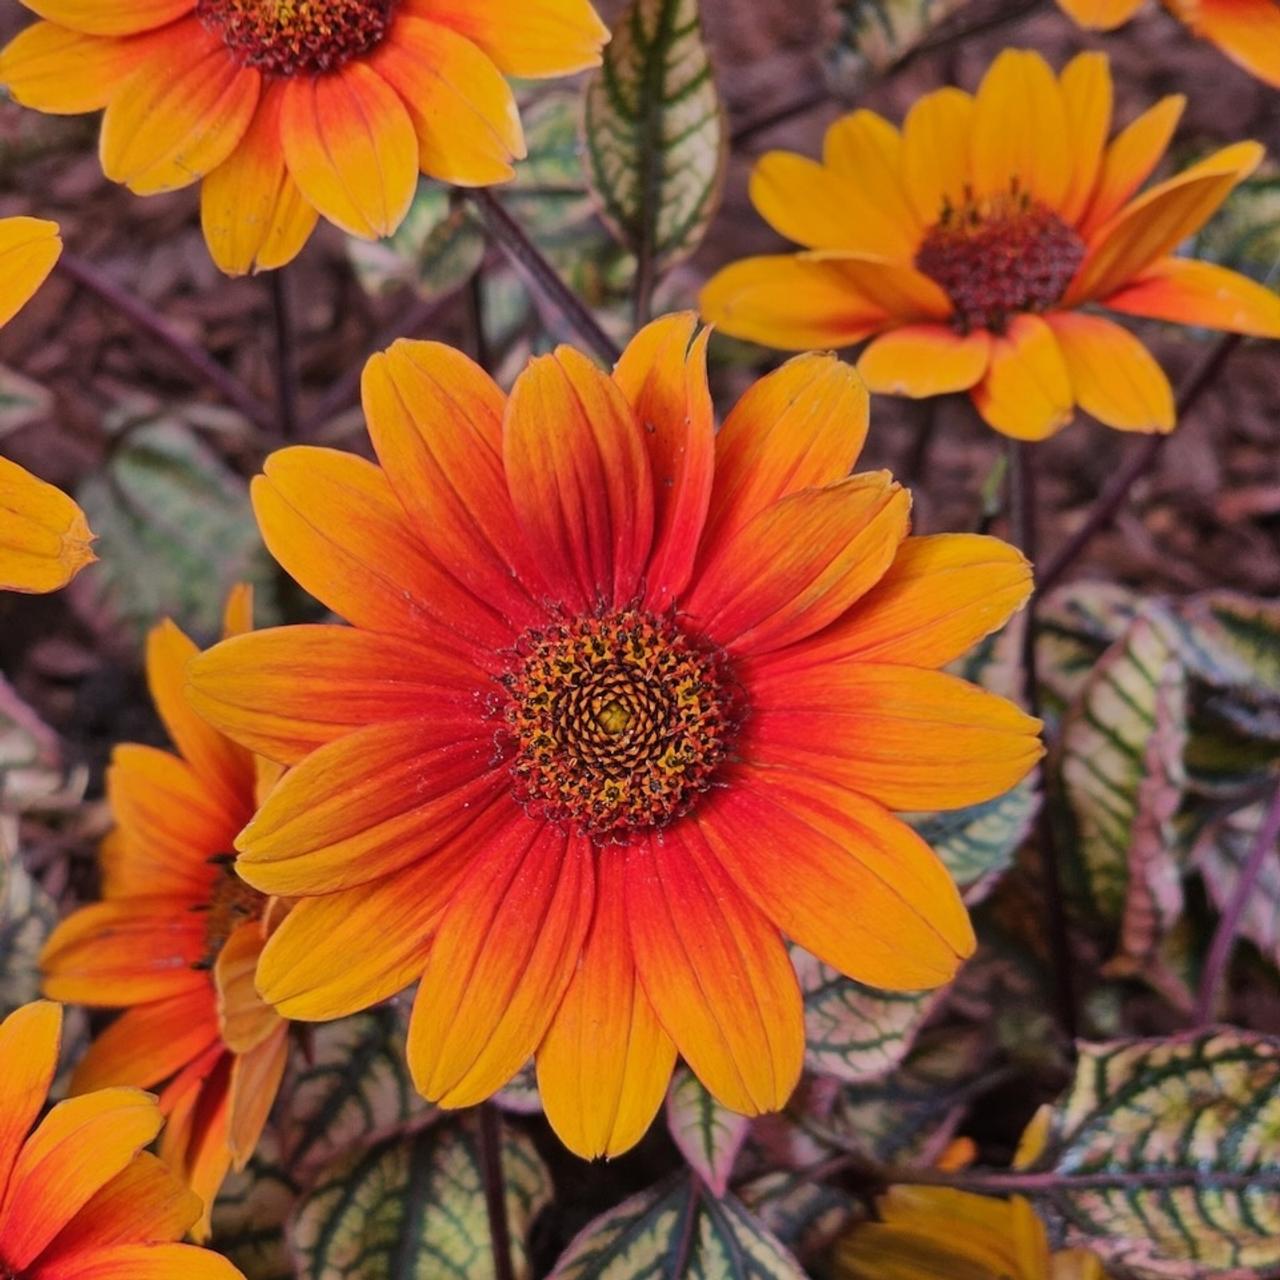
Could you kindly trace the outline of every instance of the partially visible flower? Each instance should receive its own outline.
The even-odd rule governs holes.
[[[244,1280],[240,1272],[222,1256],[179,1242],[199,1216],[200,1204],[154,1157],[141,1150],[159,1133],[163,1119],[153,1096],[134,1088],[108,1088],[58,1103],[37,1123],[58,1065],[63,1011],[57,1004],[41,1001],[21,1007],[0,1024],[0,1276],[14,1280]]]
[[[1213,43],[1227,56],[1253,75],[1280,89],[1280,0],[1163,0],[1167,9],[1185,23],[1196,35]],[[1105,31],[1115,29],[1130,20],[1146,0],[1057,0],[1062,9],[1084,28]]]
[[[279,772],[214,731],[193,712],[185,697],[185,667],[197,648],[172,622],[165,622],[150,633],[146,665],[153,699],[180,755],[130,743],[117,747],[106,780],[115,826],[102,845],[104,901],[79,909],[57,927],[42,954],[46,994],[59,1000],[126,1010],[93,1044],[73,1075],[73,1092],[113,1085],[163,1086],[159,1105],[168,1120],[159,1153],[204,1204],[198,1235],[207,1236],[213,1198],[231,1166],[242,1167],[252,1155],[277,1091],[287,1057],[287,1024],[255,994],[254,975],[272,916],[268,900],[239,879],[232,865],[232,843]],[[228,606],[227,635],[249,630],[250,596],[239,588]]]
[[[534,1054],[547,1117],[567,1144],[585,1156],[622,1152],[641,1138],[666,1092],[677,1050],[722,1102],[750,1115],[783,1106],[800,1074],[804,1045],[802,1000],[783,934],[850,975],[894,989],[946,984],[975,944],[963,903],[939,857],[893,811],[959,807],[1003,793],[1041,757],[1037,723],[1010,703],[939,671],[1023,604],[1031,569],[1015,549],[981,536],[909,538],[909,495],[884,472],[849,475],[867,431],[867,395],[854,370],[829,356],[800,356],[747,391],[717,434],[707,382],[704,334],[687,313],[646,326],[610,375],[569,347],[532,361],[507,395],[465,355],[435,343],[400,341],[365,367],[364,404],[379,465],[329,449],[293,447],[272,455],[252,491],[267,546],[299,583],[354,625],[290,626],[230,639],[190,664],[194,706],[232,736],[291,767],[237,843],[241,874],[261,891],[300,899],[263,952],[259,988],[286,1016],[318,1020],[345,1016],[419,981],[409,1034],[409,1065],[423,1095],[450,1107],[471,1106],[503,1086]]]
[[[1185,103],[1179,95],[1164,99],[1107,141],[1112,121],[1112,81],[1107,59],[1096,52],[1078,55],[1057,78],[1038,52],[1006,50],[993,62],[975,96],[950,87],[928,94],[913,105],[901,130],[865,109],[837,121],[827,132],[822,163],[781,151],[762,156],[752,176],[751,198],[775,230],[807,247],[800,253],[751,258],[726,267],[707,284],[700,300],[706,317],[733,335],[788,349],[847,346],[873,338],[857,364],[871,391],[919,398],[966,390],[989,425],[1017,439],[1043,439],[1071,421],[1076,405],[1116,430],[1166,432],[1175,425],[1174,399],[1166,376],[1136,336],[1093,308],[1271,338],[1280,337],[1280,296],[1252,280],[1214,264],[1172,256],[1259,163],[1264,149],[1252,141],[1229,146],[1138,194],[1159,163]]]
[[[8,459],[0,458],[0,589],[43,594],[64,587],[78,571],[96,559],[89,547],[93,536],[81,511],[69,497]],[[0,326],[8,322],[35,293],[55,266],[62,249],[57,223],[28,217],[0,218]]]
[[[49,113],[105,111],[100,148],[104,173],[141,196],[174,190],[202,180],[202,219],[206,241],[219,268],[232,274],[282,266],[298,253],[321,215],[356,237],[373,238],[394,233],[410,207],[420,172],[458,185],[479,186],[506,181],[526,151],[515,98],[504,76],[559,76],[597,64],[608,32],[586,0],[21,0],[43,19],[21,33],[0,53],[0,79],[20,103]]]
[[[1045,1226],[1028,1200],[1016,1195],[1006,1200],[946,1188],[898,1186],[877,1203],[879,1220],[860,1223],[836,1246],[836,1274],[839,1280],[1105,1280],[1099,1259],[1083,1249],[1051,1252]]]

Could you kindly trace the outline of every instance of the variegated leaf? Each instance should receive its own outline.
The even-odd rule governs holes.
[[[345,1156],[326,1168],[299,1204],[288,1231],[299,1280],[399,1280],[402,1276],[436,1280],[492,1280],[495,1274],[491,1236],[480,1165],[478,1125],[473,1115],[444,1120],[424,1131]],[[531,1222],[552,1198],[551,1177],[529,1139],[517,1129],[502,1127],[501,1157],[516,1276],[529,1276],[527,1238]]]
[[[0,1019],[21,1005],[38,997],[40,990],[39,954],[57,919],[58,913],[56,904],[27,871],[14,852],[0,851]]]
[[[1166,925],[1176,907],[1172,885],[1178,870],[1167,866],[1177,841],[1171,824],[1185,780],[1181,755],[1186,742],[1185,680],[1172,623],[1163,611],[1153,606],[1136,616],[1120,639],[1096,663],[1063,724],[1062,776],[1079,830],[1079,849],[1091,900],[1105,925],[1119,930],[1134,898],[1130,941],[1140,941],[1140,933]]]
[[[284,1163],[296,1177],[341,1155],[427,1123],[436,1113],[415,1089],[406,1064],[404,1017],[396,1005],[383,1006],[315,1028],[308,1062],[297,1065],[281,1092],[290,1100],[281,1120]]]
[[[716,1196],[725,1195],[735,1160],[750,1129],[750,1119],[726,1108],[714,1098],[688,1068],[680,1065],[675,1074],[667,1097],[666,1116],[671,1136],[685,1158]]]
[[[804,1273],[782,1245],[732,1196],[716,1199],[690,1175],[678,1175],[655,1188],[635,1195],[589,1224],[570,1244],[551,1274],[552,1280],[680,1280],[804,1280]]]
[[[828,1247],[834,1239],[845,1231],[858,1214],[858,1203],[850,1193],[829,1183],[817,1181],[806,1174],[780,1170],[762,1175],[740,1189],[739,1194],[743,1203],[765,1227],[801,1261],[816,1256]]]
[[[656,272],[695,251],[719,203],[727,158],[726,125],[702,32],[698,0],[631,0],[617,22],[601,68],[587,85],[585,139],[591,182],[605,218],[622,244]]]
[[[231,1173],[221,1188],[214,1210],[212,1247],[230,1259],[243,1273],[247,1280],[292,1280],[293,1274],[285,1239],[285,1223],[299,1191],[294,1179],[281,1167],[278,1136],[269,1128],[263,1135],[255,1155],[245,1170]]]
[[[1257,840],[1267,807],[1265,803],[1259,802],[1232,811],[1209,822],[1200,832],[1192,849],[1192,862],[1200,874],[1211,899],[1221,912],[1232,898]],[[1264,861],[1247,901],[1239,930],[1275,965],[1280,966],[1280,848]]]
[[[858,94],[871,76],[887,70],[918,47],[936,26],[963,5],[964,0],[841,0],[838,6],[839,28],[836,40],[828,54],[835,86],[844,96],[851,97]]]
[[[936,993],[907,993],[883,991],[865,986],[845,977],[800,948],[792,948],[792,956],[804,999],[807,1068],[853,1084],[882,1077],[896,1066],[908,1052],[919,1029],[937,998]]]
[[[1140,605],[1140,598],[1129,589],[1114,583],[1087,581],[1067,584],[1052,591],[1037,607],[1037,659],[1043,692],[1059,711],[1074,702],[1091,674],[1098,659],[1127,629]]]
[[[1260,1280],[1280,1273],[1280,1039],[1231,1029],[1174,1037],[1083,1046],[1075,1082],[1050,1117],[1046,1148],[1036,1165],[1061,1177],[1050,1202],[1061,1215],[1072,1241],[1092,1248],[1127,1273],[1148,1276],[1206,1277],[1247,1276]]]

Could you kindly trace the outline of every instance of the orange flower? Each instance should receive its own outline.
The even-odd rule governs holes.
[[[70,498],[12,462],[0,457],[0,590],[47,593],[65,586],[79,570],[96,559],[90,549],[91,535],[82,512]],[[62,250],[59,229],[56,223],[27,217],[0,218],[0,325],[6,324],[35,293],[53,269]]]
[[[141,1151],[161,1129],[162,1117],[153,1097],[133,1088],[108,1088],[59,1103],[36,1125],[57,1068],[63,1012],[57,1004],[38,1002],[23,1006],[0,1023],[0,1274],[10,1280],[231,1280],[244,1280],[240,1272],[221,1256],[178,1242],[200,1214],[199,1202],[155,1158]]]
[[[1167,378],[1132,333],[1087,307],[1094,303],[1121,313],[1262,336],[1280,337],[1280,297],[1245,277],[1212,264],[1170,256],[1179,243],[1199,229],[1264,154],[1256,142],[1237,143],[1137,195],[1159,162],[1183,107],[1181,96],[1167,97],[1107,142],[1111,121],[1112,78],[1104,55],[1081,53],[1056,77],[1039,53],[1005,50],[986,73],[976,97],[949,87],[925,96],[911,108],[901,132],[872,112],[860,110],[836,122],[827,133],[822,164],[782,151],[761,158],[750,187],[756,207],[779,232],[809,247],[803,253],[747,259],[725,268],[706,285],[701,301],[706,316],[731,334],[788,349],[854,344],[876,334],[858,366],[872,391],[920,397],[967,390],[988,424],[1020,439],[1044,439],[1071,420],[1076,405],[1117,430],[1168,431],[1174,426],[1174,402]]]
[[[852,1230],[836,1248],[836,1277],[846,1280],[1106,1280],[1098,1257],[1080,1248],[1051,1253],[1045,1225],[1027,1200],[1017,1195],[1006,1200],[945,1188],[898,1186],[878,1201],[878,1221],[861,1223]]]
[[[725,1104],[751,1114],[782,1106],[798,1079],[803,1049],[800,995],[782,934],[864,981],[898,989],[945,984],[974,944],[964,906],[938,857],[889,810],[963,806],[1004,792],[1039,758],[1038,724],[1008,703],[938,671],[1025,601],[1030,568],[1014,549],[983,536],[908,538],[909,496],[883,472],[848,477],[867,430],[867,396],[855,372],[829,356],[800,357],[749,390],[716,436],[705,370],[706,337],[687,314],[651,324],[630,345],[611,378],[571,348],[531,362],[508,397],[467,357],[440,344],[400,341],[366,366],[363,401],[380,466],[330,449],[296,447],[274,454],[252,492],[271,552],[304,587],[353,625],[287,627],[229,640],[192,663],[193,705],[231,736],[292,767],[238,841],[240,873],[262,892],[301,898],[262,954],[259,990],[289,1018],[331,1019],[378,1002],[420,978],[409,1038],[409,1064],[422,1094],[451,1108],[473,1104],[498,1090],[534,1053],[547,1114],[565,1142],[583,1155],[621,1152],[640,1138],[660,1103],[678,1051]]]
[[[1195,34],[1217,45],[1222,52],[1252,74],[1271,85],[1280,88],[1280,0],[1163,0],[1166,8],[1190,27]],[[1096,30],[1112,30],[1130,21],[1145,0],[1058,0],[1062,9],[1084,28]]]
[[[503,74],[547,78],[595,65],[608,33],[587,0],[110,0],[22,0],[44,20],[23,31],[0,55],[0,79],[21,103],[49,113],[81,113],[105,108],[100,152],[105,174],[141,196],[181,188],[202,179],[202,220],[209,249],[221,269],[232,274],[282,266],[298,254],[321,214],[354,236],[373,238],[393,233],[409,209],[420,171],[442,180],[472,186],[506,181],[525,149],[516,102]]]
[[[166,1082],[159,1104],[167,1119],[160,1155],[203,1201],[200,1238],[207,1237],[212,1200],[233,1162],[241,1168],[252,1154],[277,1091],[287,1057],[287,1024],[257,998],[252,980],[266,934],[267,901],[240,880],[229,863],[234,837],[254,813],[259,788],[266,790],[277,772],[210,728],[191,710],[184,695],[185,667],[197,649],[176,626],[166,621],[148,637],[147,668],[153,698],[180,756],[134,743],[117,747],[106,782],[116,827],[103,844],[104,901],[76,911],[54,931],[42,955],[46,993],[59,1000],[126,1010],[90,1048],[72,1079],[76,1093],[122,1083],[149,1087]],[[240,588],[228,606],[227,634],[236,634],[250,627],[250,596]]]

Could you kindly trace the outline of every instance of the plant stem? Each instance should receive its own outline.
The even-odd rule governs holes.
[[[468,282],[466,294],[467,300],[468,319],[471,330],[473,353],[476,363],[487,372],[492,372],[492,357],[485,329],[483,280],[483,267],[473,273]]]
[[[691,1169],[688,1175],[690,1179],[690,1192],[687,1215],[682,1225],[670,1274],[671,1280],[684,1280],[692,1257],[693,1248],[697,1233],[696,1229],[703,1191],[703,1183],[701,1177]]]
[[[292,312],[290,308],[284,269],[269,272],[269,280],[274,326],[276,374],[280,435],[287,442],[298,438],[298,402],[296,336]]]
[[[536,292],[555,307],[579,336],[603,362],[612,365],[620,356],[620,350],[587,306],[563,280],[555,269],[496,197],[487,188],[467,189],[464,194],[472,204],[491,238],[506,254]]]
[[[1280,786],[1278,784],[1265,813],[1254,844],[1218,923],[1203,970],[1193,1014],[1193,1026],[1201,1027],[1213,1022],[1242,920],[1267,858],[1276,854],[1280,831]]]
[[[72,253],[63,252],[57,268],[70,279],[127,319],[134,327],[163,345],[190,374],[216,391],[223,399],[241,412],[258,428],[269,433],[275,428],[274,415],[235,375],[182,335],[137,295],[128,291],[94,265]]]
[[[1097,534],[1107,528],[1126,501],[1134,484],[1148,472],[1159,456],[1167,440],[1168,435],[1150,435],[1134,450],[1125,464],[1103,488],[1081,527],[1047,562],[1044,568],[1037,573],[1036,596],[1043,596],[1056,585]],[[1178,423],[1191,410],[1221,370],[1242,339],[1240,334],[1225,334],[1206,352],[1187,378],[1177,396],[1176,417]]]
[[[495,1280],[516,1280],[512,1257],[510,1229],[506,1207],[505,1181],[501,1165],[501,1118],[497,1107],[491,1102],[484,1102],[477,1108],[479,1120],[479,1154],[484,1193],[490,1228],[493,1255]]]
[[[1043,770],[1044,792],[1037,816],[1037,842],[1045,907],[1046,924],[1060,1025],[1069,1042],[1075,1042],[1078,1024],[1075,987],[1063,887],[1061,859],[1048,802],[1048,774]],[[1036,519],[1038,512],[1034,450],[1039,446],[1029,442],[1009,441],[1009,475],[1011,518],[1015,542],[1034,565],[1037,555]],[[1039,717],[1042,711],[1037,656],[1037,596],[1033,594],[1025,609],[1021,653],[1025,700],[1031,715]]]

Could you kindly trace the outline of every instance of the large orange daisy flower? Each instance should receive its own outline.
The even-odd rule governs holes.
[[[22,1007],[0,1023],[0,1274],[11,1280],[223,1280],[243,1280],[241,1273],[223,1257],[179,1242],[200,1214],[199,1202],[154,1158],[141,1150],[154,1139],[164,1121],[153,1097],[134,1088],[109,1088],[61,1102],[36,1124],[56,1071],[61,1041],[62,1009],[54,1003],[38,1002]]]
[[[64,587],[79,570],[96,559],[90,549],[92,537],[82,512],[70,498],[9,460],[0,457],[0,590],[47,592]],[[4,325],[29,301],[53,269],[62,251],[58,227],[54,222],[27,217],[0,218],[0,326]]]
[[[321,214],[354,236],[374,238],[394,232],[409,208],[420,172],[464,186],[504,182],[525,150],[516,102],[504,74],[547,78],[595,65],[608,34],[588,0],[109,0],[22,0],[42,20],[23,32],[0,55],[0,78],[19,102],[49,113],[79,113],[105,108],[100,151],[105,174],[142,196],[182,188],[202,179],[202,221],[210,250],[221,269],[232,274],[281,266],[296,256]]]
[[[55,929],[42,955],[46,993],[57,999],[125,1011],[94,1043],[72,1077],[75,1092],[115,1085],[163,1086],[159,1103],[168,1121],[159,1153],[204,1203],[199,1233],[207,1236],[212,1202],[230,1167],[248,1162],[277,1092],[287,1056],[287,1024],[255,994],[254,974],[266,935],[267,900],[241,881],[231,865],[232,842],[277,772],[213,730],[192,711],[184,696],[185,668],[196,646],[168,621],[148,637],[147,667],[152,697],[180,755],[130,743],[116,748],[106,783],[116,826],[103,845],[104,901],[73,913]],[[228,606],[228,635],[249,629],[250,596],[241,588]]]
[[[752,258],[730,265],[709,281],[700,299],[705,315],[731,334],[787,349],[850,345],[875,336],[858,363],[871,391],[921,397],[966,390],[989,425],[1021,439],[1044,439],[1071,420],[1076,405],[1118,430],[1170,431],[1175,405],[1168,380],[1140,341],[1097,309],[1267,337],[1280,337],[1280,297],[1246,277],[1209,263],[1171,256],[1178,245],[1202,226],[1264,153],[1253,141],[1230,146],[1138,194],[1167,147],[1185,100],[1167,97],[1108,141],[1113,91],[1107,59],[1098,53],[1079,54],[1057,78],[1039,53],[1005,50],[988,70],[975,97],[952,87],[928,94],[912,107],[901,130],[864,109],[835,122],[826,135],[822,163],[782,151],[765,155],[754,170],[750,192],[758,210],[778,231],[808,247],[802,253]]]
[[[611,378],[571,348],[531,362],[508,397],[467,357],[440,344],[400,341],[366,366],[363,400],[379,465],[329,449],[297,447],[274,454],[252,491],[271,552],[300,583],[353,626],[286,627],[231,639],[192,662],[193,705],[240,742],[293,767],[237,842],[241,874],[262,892],[301,898],[262,954],[259,990],[289,1018],[330,1019],[369,1005],[420,979],[409,1037],[409,1065],[424,1096],[456,1108],[492,1095],[534,1054],[547,1115],[567,1145],[585,1155],[623,1151],[643,1134],[662,1098],[678,1050],[719,1099],[747,1114],[782,1106],[802,1068],[801,1000],[783,934],[860,980],[897,989],[945,984],[974,945],[967,914],[940,860],[890,809],[944,809],[989,798],[1012,786],[1039,758],[1038,724],[1009,703],[938,671],[1023,603],[1030,570],[1015,549],[982,536],[908,538],[909,495],[884,472],[849,476],[867,428],[867,396],[855,372],[828,355],[800,357],[747,392],[716,436],[705,371],[706,336],[681,314],[653,323],[634,339]]]
[[[1197,35],[1216,45],[1223,53],[1252,74],[1271,85],[1280,88],[1280,0],[1163,0],[1166,8],[1185,23]],[[1084,28],[1096,30],[1112,30],[1130,21],[1146,0],[1058,0],[1060,7]]]

